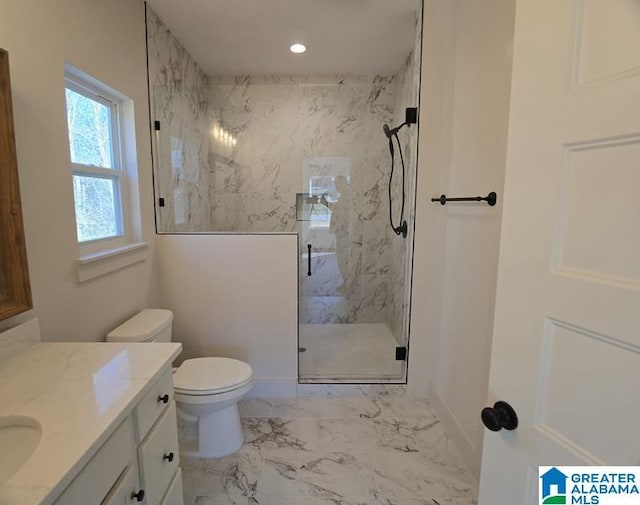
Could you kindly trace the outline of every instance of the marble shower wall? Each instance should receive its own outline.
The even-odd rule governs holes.
[[[231,150],[218,141],[212,152],[215,166],[211,192],[214,196],[211,209],[211,220],[216,230],[260,232],[300,232],[301,281],[300,320],[302,324],[319,323],[390,322],[389,254],[393,237],[387,224],[388,204],[386,193],[388,170],[388,151],[381,125],[392,121],[395,85],[393,76],[331,76],[279,77],[272,76],[212,79],[210,105],[218,125],[237,141]],[[308,193],[313,190],[327,195],[326,202],[307,206],[304,213],[317,212],[319,221],[296,221],[296,193]],[[307,243],[312,245],[312,277],[307,277]]]
[[[150,81],[153,111],[162,128],[154,136],[156,189],[166,206],[156,208],[158,232],[300,233],[300,323],[383,323],[390,327],[398,340],[402,341],[407,251],[411,242],[395,235],[389,225],[388,183],[390,159],[382,124],[396,125],[404,120],[404,107],[417,105],[412,89],[415,67],[411,55],[397,75],[357,76],[284,76],[218,78],[205,75],[160,19],[147,7]],[[327,195],[325,201],[314,203],[315,222],[296,220],[296,194],[314,192]],[[410,221],[413,204],[414,157],[407,146],[407,167],[410,174],[405,217]],[[306,277],[307,244],[312,244],[312,277]],[[415,127],[407,133],[415,145]],[[393,189],[399,202],[399,188]]]
[[[158,232],[178,232],[211,231],[210,212],[211,196],[209,192],[212,168],[210,164],[210,140],[211,116],[209,112],[209,79],[192,58],[153,11],[147,5],[147,28],[149,80],[153,121],[160,121],[160,130],[155,132],[153,140],[156,196],[164,199],[164,207],[155,207]]]
[[[409,318],[410,282],[412,271],[412,261],[413,227],[415,211],[415,194],[418,136],[418,128],[416,124],[402,129],[399,135],[402,146],[407,175],[405,189],[406,198],[404,215],[408,223],[408,234],[406,240],[397,239],[392,241],[389,264],[389,273],[392,280],[391,286],[389,314],[389,327],[396,339],[402,343],[406,337]],[[410,107],[418,107],[420,86],[422,29],[422,18],[421,13],[416,17],[414,48],[395,77],[394,125],[402,124],[405,120],[405,108]],[[397,163],[398,177],[394,176],[392,188],[394,219],[399,220],[401,196],[401,165]]]

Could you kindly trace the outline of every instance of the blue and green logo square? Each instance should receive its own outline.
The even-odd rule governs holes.
[[[554,466],[540,476],[541,481],[542,479],[541,490],[540,503],[544,505],[559,504],[565,505],[567,502],[567,481],[568,477]]]

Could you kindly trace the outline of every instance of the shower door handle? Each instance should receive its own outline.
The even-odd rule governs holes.
[[[312,245],[310,244],[307,245],[308,253],[308,268],[307,275],[310,276],[312,275],[311,260],[311,253]]]

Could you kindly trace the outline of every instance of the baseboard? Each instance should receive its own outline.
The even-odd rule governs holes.
[[[452,440],[467,464],[469,469],[479,481],[480,474],[481,458],[481,444],[475,444],[468,435],[457,420],[449,406],[433,388],[429,388],[428,401],[436,414],[444,425]]]
[[[297,377],[254,377],[252,390],[247,395],[247,397],[260,398],[291,398],[296,397],[297,383]]]

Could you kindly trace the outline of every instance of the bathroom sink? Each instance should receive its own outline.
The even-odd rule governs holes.
[[[4,417],[0,417],[0,487],[20,470],[36,449],[41,439],[42,431],[40,424],[37,420],[29,417],[21,416],[8,416]]]

